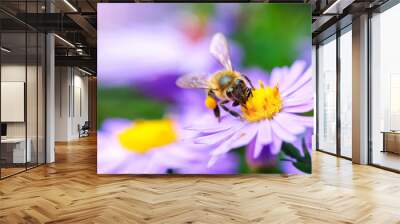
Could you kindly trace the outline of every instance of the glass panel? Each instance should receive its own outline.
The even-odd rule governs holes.
[[[351,30],[341,35],[340,40],[340,104],[340,109],[341,131],[341,155],[351,158],[352,156],[352,34]]]
[[[1,69],[0,84],[1,94],[1,131],[2,137],[0,147],[0,178],[8,176],[45,162],[45,68],[45,35],[31,29],[23,23],[16,20],[1,12],[0,13],[0,19],[8,21],[0,23],[1,56],[0,61]],[[33,13],[41,13],[45,12],[45,0],[39,1],[1,1],[0,7],[5,7],[11,10],[12,14]],[[34,19],[39,17],[27,18],[33,23],[38,23]]]
[[[37,106],[38,90],[37,86],[38,76],[37,78],[38,69],[37,65],[38,61],[37,52],[38,38],[36,32],[28,32],[27,35],[27,84],[27,97],[26,101],[27,105],[26,111],[27,109],[27,149],[32,153],[27,153],[30,157],[27,164],[28,168],[33,167],[37,165],[37,160],[38,156],[37,152],[38,148],[37,138],[38,126],[38,121],[37,117],[38,115]]]
[[[400,170],[400,105],[398,97],[400,94],[400,66],[398,54],[400,51],[400,43],[399,45],[400,34],[398,31],[398,21],[400,21],[400,5],[397,5],[392,8],[380,14],[374,15],[371,20],[372,24],[372,63],[371,86],[372,90],[371,105],[372,111],[371,115],[372,153],[372,163],[393,169]]]
[[[45,163],[45,61],[46,57],[45,50],[45,35],[40,33],[38,36],[39,40],[38,44],[38,61],[39,59],[38,68],[38,163],[41,164]]]
[[[27,167],[29,168],[37,166],[38,154],[38,141],[37,137],[38,127],[38,76],[38,35],[36,30],[27,29],[27,93],[26,106],[27,114],[27,150],[32,152],[30,154],[30,159],[28,159]],[[26,13],[38,13],[38,5],[37,1],[27,1]],[[37,17],[33,17],[29,19],[33,23],[38,23]]]
[[[25,170],[26,162],[30,160],[31,151],[26,151],[26,131],[25,106],[26,84],[26,32],[1,33],[1,43],[3,48],[7,49],[6,51],[2,50],[1,63],[1,120],[3,132],[1,141],[2,177],[8,176]]]
[[[319,134],[318,145],[319,149],[327,152],[336,153],[336,40],[333,36],[332,40],[326,43],[319,46],[318,51],[318,98],[318,114],[318,136]]]

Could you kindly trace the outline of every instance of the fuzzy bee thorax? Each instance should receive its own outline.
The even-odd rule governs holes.
[[[235,80],[241,77],[240,73],[234,71],[226,70],[216,72],[211,78],[210,81],[210,86],[214,91],[217,97],[221,99],[226,99],[227,97],[225,93],[225,91],[228,87],[232,85]]]

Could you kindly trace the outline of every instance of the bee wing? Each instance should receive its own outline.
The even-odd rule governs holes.
[[[233,70],[230,58],[229,49],[227,41],[225,37],[222,33],[216,33],[213,37],[211,41],[210,48],[210,53],[224,66],[226,70]]]
[[[195,75],[191,74],[189,75],[185,75],[178,78],[176,82],[177,86],[181,87],[182,88],[191,88],[208,89],[209,87],[208,83],[208,79],[207,75]]]

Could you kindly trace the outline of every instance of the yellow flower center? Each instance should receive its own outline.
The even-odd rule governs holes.
[[[177,135],[175,131],[174,124],[171,120],[167,119],[161,120],[154,120],[138,121],[130,127],[121,132],[118,136],[120,144],[126,149],[130,151],[143,154],[154,148],[162,146],[167,145],[176,141]]]
[[[259,81],[261,87],[252,91],[252,96],[249,97],[246,103],[246,107],[242,107],[243,116],[247,121],[251,122],[255,122],[267,119],[271,119],[281,110],[282,106],[282,100],[277,86],[273,87],[265,86],[262,81]]]

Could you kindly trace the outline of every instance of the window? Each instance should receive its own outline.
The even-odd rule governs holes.
[[[332,153],[336,153],[336,75],[337,77],[336,68],[336,36],[333,36],[319,46],[318,51],[318,103],[318,148],[320,150]]]
[[[371,19],[371,82],[371,95],[370,99],[371,109],[370,119],[371,123],[370,128],[370,134],[372,143],[371,158],[373,164],[397,170],[400,170],[400,101],[398,97],[400,96],[400,65],[399,61],[400,43],[400,34],[398,31],[398,23],[400,20],[400,5],[397,5],[379,14],[375,14]]]
[[[351,25],[349,27],[343,30],[340,39],[340,94],[340,154],[345,157],[352,158],[352,36]]]

